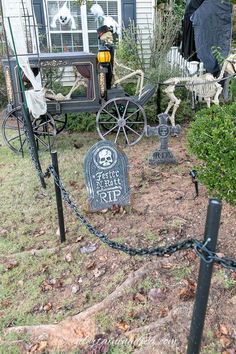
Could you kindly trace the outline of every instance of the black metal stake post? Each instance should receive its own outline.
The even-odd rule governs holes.
[[[200,352],[202,335],[203,331],[206,312],[209,294],[210,287],[213,268],[213,262],[208,263],[201,259],[198,280],[195,303],[194,306],[188,344],[187,354],[199,354]],[[218,233],[220,225],[220,221],[222,204],[220,200],[216,199],[211,199],[209,200],[205,230],[204,241],[207,242],[207,248],[215,253],[216,248]]]
[[[66,240],[65,234],[64,217],[62,200],[61,191],[58,185],[54,181],[56,197],[57,208],[58,214],[58,221],[59,225],[60,239],[61,243],[65,242]],[[52,165],[54,168],[59,178],[59,170],[58,163],[57,152],[53,152],[51,153],[52,161]]]

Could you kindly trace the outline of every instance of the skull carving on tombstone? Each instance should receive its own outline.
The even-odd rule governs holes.
[[[102,149],[99,153],[98,155],[99,159],[99,164],[103,167],[107,167],[111,165],[113,161],[112,156],[112,152],[108,149]]]

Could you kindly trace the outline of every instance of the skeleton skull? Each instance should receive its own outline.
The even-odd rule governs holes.
[[[99,159],[99,164],[104,167],[107,167],[111,165],[113,161],[112,157],[112,153],[111,151],[107,149],[104,149],[100,151],[98,155]]]

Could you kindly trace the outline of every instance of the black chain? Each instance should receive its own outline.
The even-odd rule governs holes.
[[[234,259],[226,257],[219,257],[216,253],[209,250],[205,245],[200,242],[196,240],[195,241],[194,249],[197,255],[201,258],[207,263],[211,263],[214,262],[226,268],[236,271],[236,262]]]
[[[226,268],[236,271],[236,261],[232,259],[228,258],[218,257],[217,254],[209,250],[206,246],[207,243],[204,244],[199,241],[195,239],[188,239],[178,243],[169,246],[163,247],[141,248],[134,248],[117,242],[109,239],[107,235],[98,230],[92,225],[88,221],[81,213],[67,191],[65,189],[63,184],[57,174],[53,166],[49,166],[48,169],[53,177],[56,184],[60,189],[64,200],[72,211],[80,221],[87,229],[90,233],[100,239],[104,243],[110,247],[117,250],[121,251],[131,256],[154,256],[161,256],[170,255],[178,251],[182,250],[193,249],[199,257],[203,259],[207,263],[215,262],[221,265]]]

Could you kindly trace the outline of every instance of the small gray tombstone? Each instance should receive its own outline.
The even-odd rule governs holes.
[[[126,205],[130,203],[130,194],[128,182],[128,161],[127,156],[116,148],[115,144],[109,141],[100,141],[90,148],[84,160],[84,171],[86,184],[89,197],[89,201],[92,211],[102,210],[113,206],[114,205]]]
[[[173,126],[167,125],[168,118],[169,118],[168,114],[163,113],[158,115],[159,122],[159,126],[153,127],[147,126],[146,129],[146,135],[149,136],[156,135],[154,136],[159,136],[160,140],[160,147],[158,150],[154,151],[150,159],[149,160],[149,164],[153,165],[164,164],[173,164],[177,163],[177,162],[173,154],[168,148],[168,138],[170,134],[179,134],[181,129],[179,125]]]

